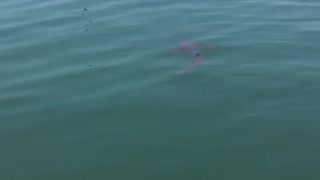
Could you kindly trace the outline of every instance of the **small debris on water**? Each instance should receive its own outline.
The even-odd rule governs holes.
[[[86,8],[82,9],[85,11],[88,11],[88,9]]]

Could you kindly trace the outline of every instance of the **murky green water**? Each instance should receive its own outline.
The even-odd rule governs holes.
[[[320,179],[320,94],[320,3],[316,0],[303,1],[295,0],[269,0],[243,1],[235,0],[217,1],[203,0],[199,1],[139,0],[106,1],[100,0],[85,1],[65,0],[46,1],[38,0],[2,0],[0,4],[1,9],[0,44],[0,180],[46,180],[51,179],[70,180],[93,179],[126,180],[186,179],[221,180],[283,180]],[[185,75],[176,75],[189,61],[189,57],[168,54],[166,51],[185,39],[191,39],[214,45],[217,49],[205,52],[206,60]]]

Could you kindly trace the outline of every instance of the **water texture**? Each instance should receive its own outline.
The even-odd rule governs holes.
[[[190,0],[173,1],[165,0],[89,0],[1,0],[0,5],[0,148],[0,180],[88,180],[97,179],[120,180],[179,180],[211,179],[228,180],[283,180],[320,179],[320,94],[320,2],[316,0]],[[206,60],[187,74],[180,76],[175,73],[188,65],[190,57],[170,54],[166,52],[186,38],[213,45],[217,49],[203,52]]]

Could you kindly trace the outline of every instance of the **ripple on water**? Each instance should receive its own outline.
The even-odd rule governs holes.
[[[106,165],[118,172],[123,172],[123,164],[138,166],[133,171],[142,169],[148,158],[136,163],[134,153],[143,150],[175,146],[171,157],[175,158],[182,146],[194,143],[196,148],[177,158],[194,165],[192,175],[204,169],[196,167],[213,155],[210,150],[200,156],[202,149],[198,148],[199,142],[213,150],[225,152],[217,162],[233,163],[235,168],[248,160],[249,166],[239,169],[241,175],[263,174],[265,169],[249,159],[239,159],[249,148],[257,155],[281,151],[279,156],[268,156],[270,168],[279,170],[270,173],[277,174],[284,169],[290,169],[290,163],[295,161],[296,147],[289,147],[285,142],[291,138],[294,145],[308,134],[317,137],[316,130],[301,127],[317,127],[317,103],[319,61],[318,14],[319,2],[292,0],[256,0],[244,1],[234,0],[222,1],[122,0],[93,1],[59,0],[50,1],[38,0],[5,0],[1,3],[0,74],[1,129],[5,142],[1,152],[9,152],[7,158],[1,159],[5,174],[29,178],[50,179],[60,173],[71,179],[81,178],[84,172],[88,177],[110,177],[110,171],[105,171]],[[165,51],[184,39],[194,39],[218,46],[217,50],[206,54],[207,61],[185,76],[176,76],[176,72],[187,63],[185,56],[166,55]],[[307,151],[301,151],[302,166],[295,168],[309,173]],[[161,175],[168,173],[156,167],[150,167]],[[285,161],[278,163],[277,158],[286,153]],[[170,174],[179,174],[179,169],[170,168]],[[169,126],[173,140],[165,136]],[[168,159],[161,160],[164,167],[172,162]],[[279,134],[280,141],[267,141]],[[57,159],[65,160],[65,164],[54,163]],[[208,146],[214,136],[217,143]],[[124,175],[122,179],[138,179]],[[150,138],[143,138],[147,135],[152,131]],[[229,179],[234,179],[232,171]],[[83,8],[89,9],[84,14]],[[308,149],[317,150],[316,146]],[[112,178],[117,176],[111,172]]]

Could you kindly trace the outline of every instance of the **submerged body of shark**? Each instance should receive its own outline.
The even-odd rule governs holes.
[[[175,47],[171,49],[170,50],[171,53],[178,53],[187,54],[192,56],[192,65],[187,68],[179,72],[179,74],[187,72],[186,71],[186,70],[192,67],[196,64],[200,62],[204,59],[202,55],[202,53],[204,50],[208,50],[213,48],[213,46],[202,43],[197,42],[189,40],[185,40],[187,41],[183,41]]]

